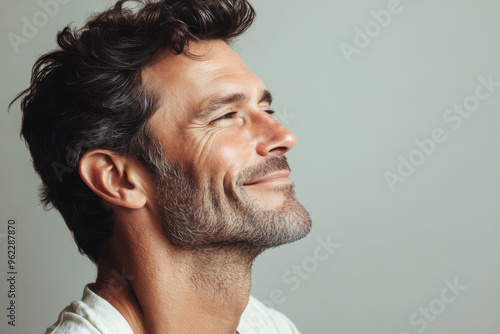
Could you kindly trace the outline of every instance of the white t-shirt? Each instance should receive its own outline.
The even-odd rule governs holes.
[[[86,285],[84,289],[82,300],[72,302],[60,312],[57,322],[47,329],[45,334],[134,334],[128,323],[118,310],[117,310],[108,302],[96,294]],[[266,306],[250,295],[249,302],[242,315],[237,329],[240,334],[301,334],[291,321],[283,314]]]

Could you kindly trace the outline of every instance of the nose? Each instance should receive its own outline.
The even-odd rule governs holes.
[[[256,150],[259,155],[264,156],[275,155],[277,156],[282,155],[291,149],[295,145],[296,139],[295,135],[281,124],[277,120],[267,113],[262,113],[262,110],[259,116],[255,116],[255,123],[256,133],[258,137],[257,141]]]

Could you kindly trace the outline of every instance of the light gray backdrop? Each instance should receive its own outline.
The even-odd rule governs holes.
[[[331,333],[353,334],[370,333],[399,334],[430,333],[449,334],[500,333],[500,226],[500,114],[500,38],[500,2],[492,0],[390,0],[274,1],[254,0],[258,18],[249,32],[234,46],[252,71],[262,79],[275,97],[276,117],[297,135],[297,145],[288,153],[298,197],[311,213],[315,227],[305,240],[264,253],[255,263],[252,294],[290,316],[304,334]],[[20,116],[18,104],[7,114],[6,105],[28,82],[31,67],[37,56],[55,47],[55,32],[71,21],[80,26],[87,14],[104,9],[110,2],[99,0],[59,0],[60,5],[49,10],[36,0],[3,0],[0,23],[2,32],[0,55],[2,71],[0,97],[1,112],[0,243],[0,332],[5,333],[43,333],[69,301],[81,298],[83,286],[94,279],[95,269],[79,252],[57,211],[43,212],[36,195],[39,180],[32,168],[29,155],[19,138]],[[17,327],[7,326],[7,298],[6,228],[9,217],[16,220],[18,291]],[[11,44],[12,33],[26,39],[20,44]],[[38,24],[37,30],[22,30],[27,21]]]

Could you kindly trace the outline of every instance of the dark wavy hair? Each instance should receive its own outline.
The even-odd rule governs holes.
[[[100,244],[111,235],[112,223],[112,212],[101,205],[101,200],[82,180],[78,172],[79,161],[86,152],[95,149],[106,149],[120,155],[137,157],[150,171],[155,168],[151,150],[154,137],[148,126],[148,121],[160,105],[160,97],[142,84],[141,70],[156,61],[166,51],[189,56],[189,42],[221,38],[227,42],[244,32],[253,22],[255,11],[246,0],[165,0],[159,1],[139,0],[117,1],[115,6],[90,18],[82,29],[65,28],[57,34],[58,49],[39,57],[33,67],[30,87],[16,96],[9,106],[21,98],[22,122],[21,134],[31,154],[34,168],[41,178],[40,198],[45,209],[57,208],[71,231],[81,253],[87,255],[92,262],[96,263]],[[137,6],[130,8],[129,3]]]

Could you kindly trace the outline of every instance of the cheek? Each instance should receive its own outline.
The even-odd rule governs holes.
[[[219,143],[219,154],[223,159],[236,162],[245,157],[248,156],[251,150],[251,143],[249,138],[245,138],[241,133],[236,136],[226,136],[223,141]]]
[[[220,153],[221,159],[237,164],[240,169],[246,166],[251,158],[252,154],[254,150],[255,142],[249,130],[244,127],[242,127],[237,130],[225,136],[223,140],[220,144]]]
[[[197,160],[196,166],[198,175],[203,175],[203,178],[208,178],[218,183],[223,179],[228,182],[232,179],[247,165],[251,155],[251,143],[249,139],[245,137],[243,132],[238,134],[219,134],[210,136],[201,146],[203,150],[197,155],[201,158]]]

